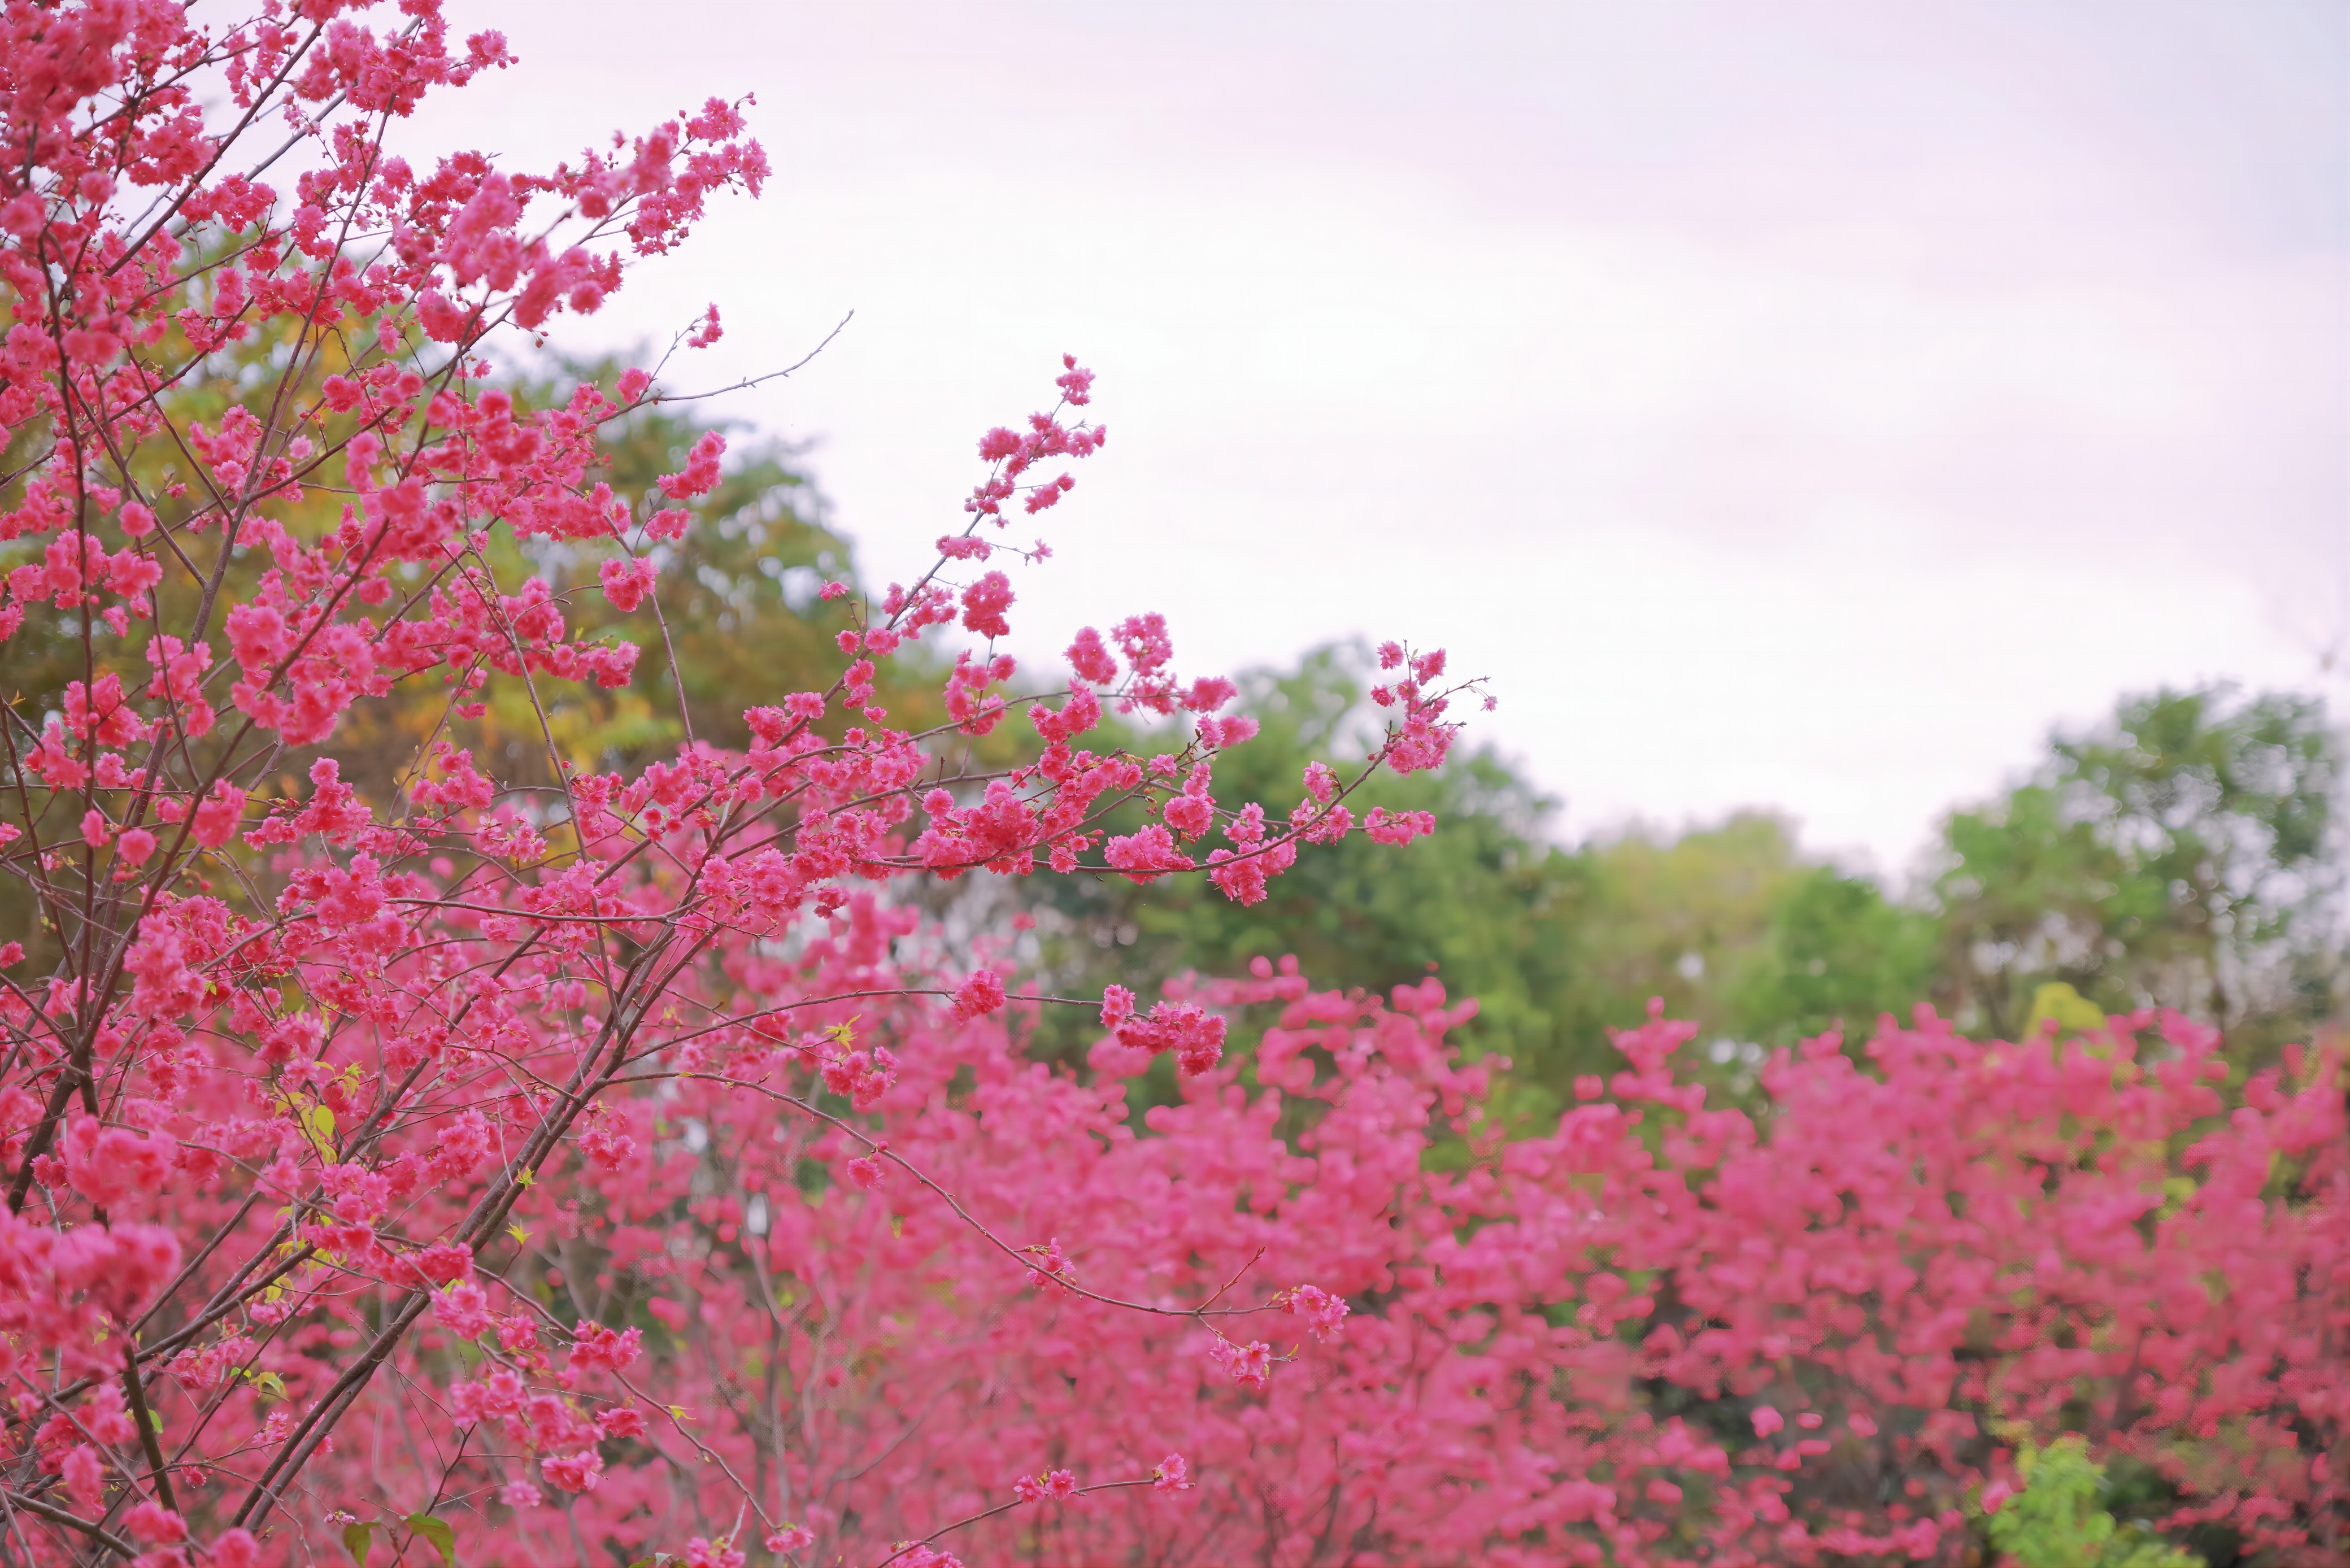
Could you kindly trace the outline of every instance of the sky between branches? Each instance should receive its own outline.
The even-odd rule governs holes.
[[[1939,811],[2026,763],[2049,722],[2096,717],[2119,691],[2220,677],[2339,693],[2350,610],[2350,16],[2333,4],[1809,5],[670,4],[460,0],[455,26],[503,27],[523,64],[429,110],[408,151],[475,143],[535,167],[716,94],[749,93],[778,177],[556,341],[579,350],[666,336],[714,298],[728,333],[671,379],[710,386],[795,360],[852,307],[856,323],[794,380],[726,400],[723,412],[802,441],[871,579],[906,576],[959,514],[981,429],[1023,411],[1065,348],[1096,367],[1113,441],[1051,524],[1056,559],[1016,576],[1015,650],[1048,657],[1079,621],[1163,609],[1186,671],[1222,670],[1358,631],[1452,649],[1455,670],[1491,672],[1503,706],[1481,727],[1568,802],[1567,830],[1773,804],[1799,816],[1810,842],[1905,870]]]

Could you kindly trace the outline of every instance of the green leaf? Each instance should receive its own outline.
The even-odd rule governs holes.
[[[376,1522],[354,1522],[346,1526],[342,1532],[343,1542],[359,1568],[365,1568],[371,1545],[373,1533],[378,1527]]]
[[[448,1523],[428,1514],[411,1513],[404,1521],[417,1534],[431,1542],[442,1556],[448,1568],[455,1568],[455,1557],[453,1546],[453,1532]]]

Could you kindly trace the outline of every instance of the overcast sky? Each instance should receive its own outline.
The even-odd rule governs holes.
[[[1752,804],[1787,809],[1814,846],[1904,872],[1949,805],[1987,793],[2031,759],[2049,725],[2094,718],[2122,691],[2217,678],[2336,691],[2350,609],[2350,8],[2337,4],[619,4],[453,1],[459,26],[499,26],[523,62],[502,79],[446,97],[411,146],[478,145],[536,166],[720,94],[756,93],[753,121],[777,170],[763,201],[733,203],[561,342],[583,348],[666,336],[712,300],[728,335],[671,379],[707,386],[794,361],[853,308],[850,328],[792,380],[729,400],[725,412],[801,441],[870,580],[915,572],[977,474],[976,434],[1043,405],[1063,349],[1094,366],[1111,441],[1048,530],[1057,558],[1017,574],[1016,647],[1046,657],[1081,623],[1162,609],[1187,675],[1274,660],[1353,633],[1446,646],[1503,701],[1478,730],[1565,800],[1569,836],[1638,816],[1670,827]]]

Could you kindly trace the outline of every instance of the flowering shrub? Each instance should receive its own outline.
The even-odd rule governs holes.
[[[0,950],[0,1374],[8,1397],[0,1498],[11,1542],[39,1561],[110,1554],[239,1567],[325,1550],[452,1552],[453,1513],[534,1555],[557,1497],[577,1530],[713,1564],[808,1548],[787,1511],[808,1489],[777,1463],[737,1469],[701,1438],[720,1413],[690,1368],[646,1366],[643,1336],[689,1329],[675,1300],[591,1291],[591,1279],[671,1255],[657,1211],[604,1212],[615,1181],[665,1194],[666,1127],[712,1093],[758,1095],[757,1127],[801,1119],[773,1172],[837,1172],[843,1209],[914,1180],[874,1126],[923,1054],[1008,1006],[1003,979],[894,959],[916,933],[877,888],[974,873],[1202,874],[1245,901],[1311,844],[1412,834],[1347,805],[1362,769],[1281,817],[1214,795],[1215,759],[1253,733],[1225,680],[1177,679],[1168,628],[1151,614],[1078,634],[1056,707],[1015,690],[1001,528],[1060,503],[1106,432],[1083,420],[1093,375],[1065,358],[1055,409],[982,439],[985,472],[925,576],[852,609],[830,685],[745,713],[747,750],[690,743],[640,769],[598,773],[556,754],[566,692],[628,685],[639,649],[590,630],[600,613],[639,610],[723,471],[723,437],[705,434],[639,511],[595,480],[600,431],[671,394],[643,368],[536,410],[486,384],[491,337],[596,310],[637,264],[678,245],[715,195],[759,191],[767,161],[723,99],[539,174],[466,151],[411,165],[390,138],[422,97],[508,63],[494,32],[452,45],[435,0],[404,0],[393,16],[326,0],[204,27],[170,0],[0,5],[0,284],[10,317],[0,355],[0,648],[57,678],[5,712],[5,889],[33,926]],[[435,690],[440,711],[391,800],[367,799],[331,749],[348,721]],[[1394,649],[1383,767],[1434,767],[1452,740],[1442,656]],[[891,728],[876,675],[932,628],[975,637],[947,680],[941,736]],[[496,686],[527,698],[552,784],[516,787],[466,743]],[[1120,1028],[1201,1075],[1221,1059],[1222,1018],[1162,1002]],[[950,745],[1024,711],[1043,746],[1035,763],[989,775],[954,767]],[[1159,755],[1087,749],[1106,707],[1181,721]],[[1267,1302],[1263,1276],[1172,1311],[1201,1323]],[[1171,1457],[1134,1484],[1179,1491],[1190,1472]],[[672,1492],[662,1456],[723,1481]],[[608,1261],[566,1272],[585,1225]],[[1139,802],[1154,820],[1126,835],[1100,824]],[[1047,1472],[1040,1495],[1074,1501],[1086,1489]],[[720,337],[714,306],[679,347]]]
[[[1127,1095],[1154,1041],[1111,1026],[1091,1051],[1089,1083],[1023,1061],[1004,1012],[964,1022],[934,1001],[868,1135],[757,1115],[769,1092],[710,1076],[629,1107],[631,1152],[565,1225],[564,1275],[596,1314],[637,1306],[691,1418],[656,1426],[666,1467],[630,1464],[629,1506],[723,1521],[731,1473],[780,1487],[822,1555],[872,1560],[951,1521],[1021,1499],[962,1538],[972,1560],[1601,1563],[1959,1562],[1980,1544],[2034,1440],[2085,1428],[2106,1460],[2133,1462],[2168,1499],[2148,1525],[2228,1531],[2282,1563],[2331,1563],[2346,1501],[2332,1459],[2350,1397],[2341,1350],[2350,1325],[2340,1062],[2308,1057],[2297,1085],[2262,1078],[2231,1117],[2214,1117],[2215,1036],[2176,1019],[2143,1044],[2125,1024],[2092,1039],[1976,1045],[1932,1021],[1872,1040],[1862,1071],[1828,1037],[1767,1067],[1768,1116],[1714,1110],[1668,1069],[1689,1029],[1660,1020],[1617,1037],[1630,1064],[1545,1137],[1500,1144],[1482,1126],[1486,1067],[1462,1064],[1446,1036],[1474,1012],[1430,983],[1381,999],[1328,992],[1262,961],[1253,980],[1177,985],[1159,1012],[1255,1023],[1254,1040],[1139,1117]],[[809,947],[800,984],[879,989],[886,914],[859,906],[842,938]],[[1053,1506],[1057,1476],[1133,1488]],[[888,1146],[869,1183],[849,1169],[868,1137]],[[1251,1280],[1311,1281],[1249,1301]]]

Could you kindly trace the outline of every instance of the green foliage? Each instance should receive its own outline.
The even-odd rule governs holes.
[[[1890,1012],[1907,1020],[1912,1007],[1931,995],[1938,968],[1939,933],[1930,915],[1891,901],[1873,880],[1822,866],[1808,868],[1772,912],[1766,957],[1733,998],[1737,1036],[1770,1046],[1785,1045],[1838,1025],[1851,1033],[1870,1030],[1878,1016]]]
[[[1987,1519],[1987,1531],[1993,1545],[2021,1568],[2201,1568],[2202,1560],[2131,1525],[2118,1524],[2106,1504],[2109,1501],[2104,1468],[2091,1460],[2083,1438],[2070,1435],[2044,1448],[2027,1448],[2018,1455],[2018,1467],[2027,1484]]]
[[[2105,1027],[2107,1013],[2063,981],[2053,981],[2041,985],[2035,992],[2025,1023],[2025,1033],[2035,1033],[2045,1023],[2054,1022],[2061,1033],[2090,1033]]]
[[[1943,967],[1963,1023],[2005,1035],[2027,1025],[2042,987],[2060,982],[2107,1012],[2167,1004],[2218,1023],[2247,1048],[2272,1045],[2328,1013],[2341,971],[2341,928],[2331,913],[2340,890],[2341,742],[2318,701],[2282,693],[2241,701],[2228,687],[2126,699],[2110,722],[2081,735],[2058,735],[2033,777],[1993,804],[1952,815],[1945,826],[1945,866],[1933,888],[1944,932]]]
[[[1741,812],[1716,827],[1694,829],[1666,844],[1638,834],[1581,850],[1594,888],[1581,985],[1611,1024],[1633,1022],[1650,996],[1662,997],[1668,1014],[1697,1022],[1722,1061],[1732,1045],[1778,1047],[1837,1026],[1866,1033],[1883,1012],[1907,1012],[1931,977],[1934,946],[1929,921],[1889,902],[1873,882],[1804,858],[1788,823],[1776,815]]]
[[[455,1568],[456,1561],[453,1531],[447,1522],[429,1514],[420,1512],[408,1515],[403,1521],[418,1536],[429,1542],[442,1558],[446,1568]]]

